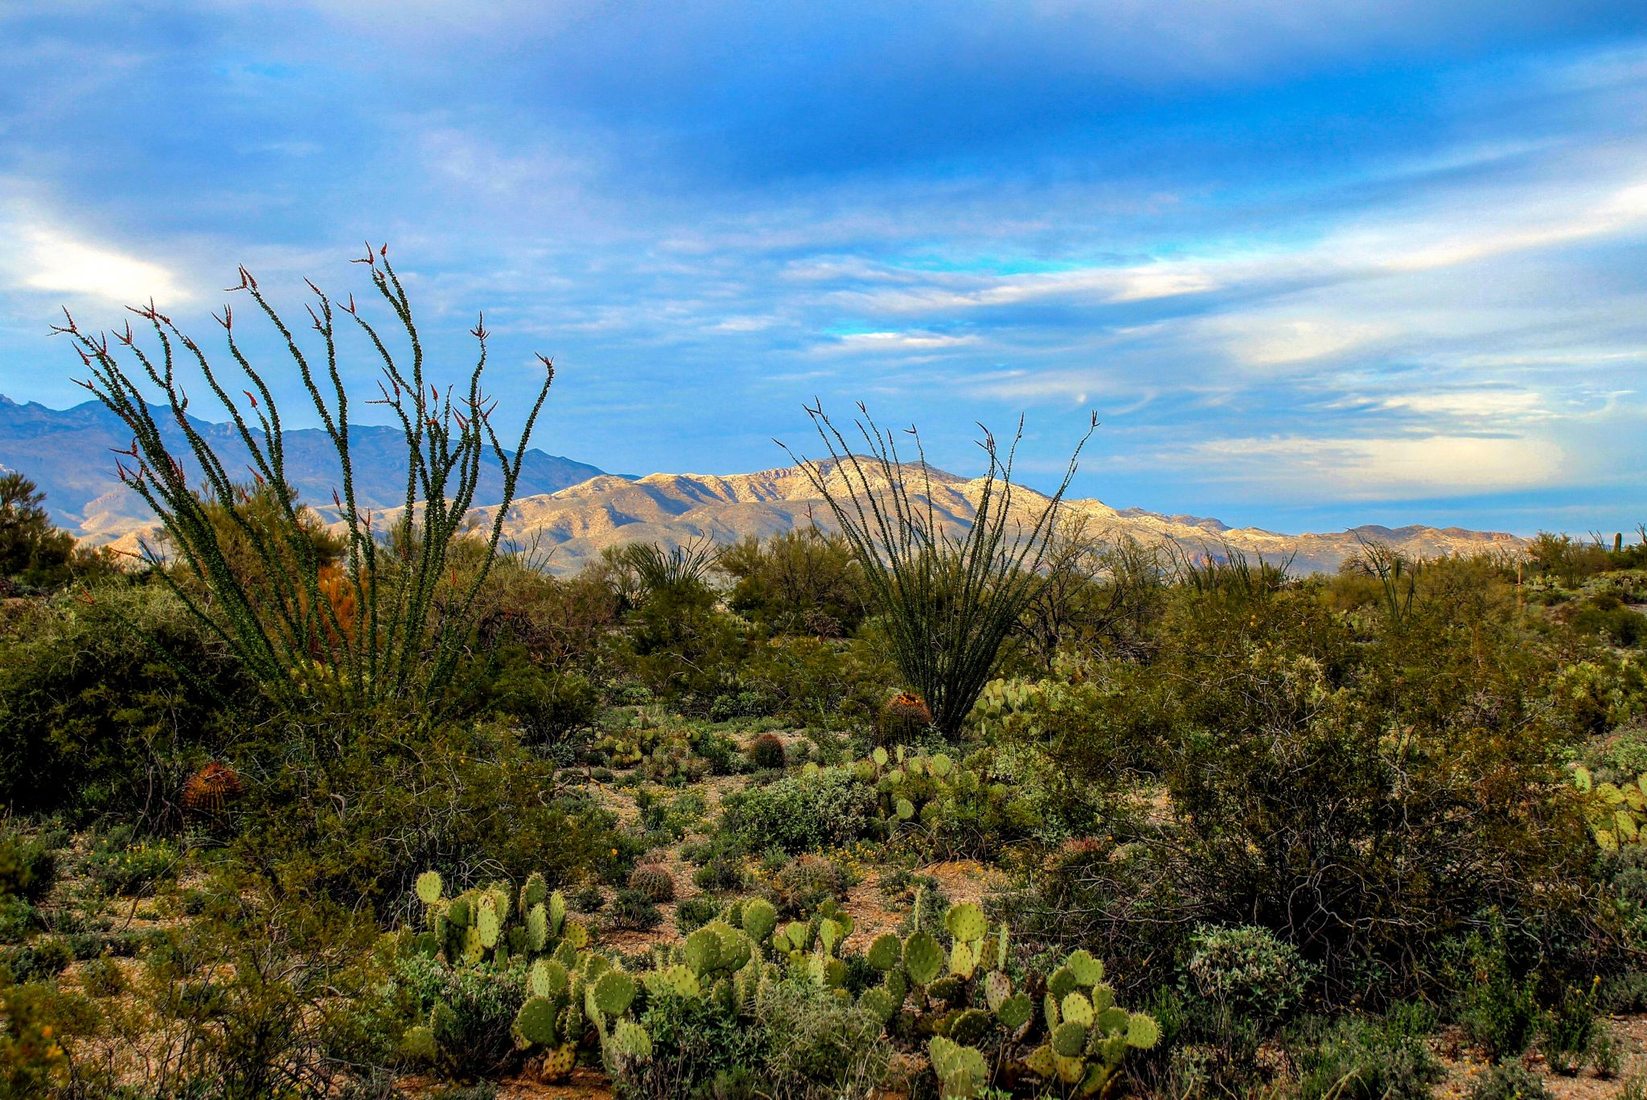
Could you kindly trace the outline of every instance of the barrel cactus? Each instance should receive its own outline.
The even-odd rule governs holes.
[[[629,887],[645,895],[647,899],[655,903],[665,903],[673,901],[676,895],[676,883],[673,874],[665,867],[659,864],[642,864],[634,868],[628,880]]]
[[[894,696],[884,704],[878,717],[876,732],[880,743],[884,745],[906,743],[933,727],[933,715],[924,700],[915,693],[904,691]]]

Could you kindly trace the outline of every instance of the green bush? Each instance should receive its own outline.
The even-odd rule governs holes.
[[[779,982],[757,1006],[757,1018],[766,1035],[767,1056],[760,1066],[760,1075],[777,1095],[822,1099],[843,1096],[870,1096],[883,1081],[893,1052],[890,1043],[883,1037],[881,1020],[862,1007],[808,981]]]
[[[177,598],[155,585],[118,582],[96,588],[83,599],[66,596],[30,605],[24,613],[0,623],[0,800],[19,810],[63,810],[80,817],[111,811],[156,820],[175,814],[175,800],[197,754],[217,750],[225,702],[247,694],[224,649],[190,616]]]
[[[862,572],[849,544],[839,536],[825,535],[814,527],[777,534],[764,541],[751,537],[720,552],[716,566],[734,580],[727,603],[734,610],[750,618],[758,629],[769,633],[807,635],[825,638],[850,636],[864,618],[866,603]]]
[[[110,894],[137,897],[153,895],[163,882],[174,880],[180,868],[182,857],[176,845],[164,840],[135,840],[130,829],[121,827],[105,834],[84,861],[83,869],[98,886]]]
[[[607,914],[608,923],[612,928],[645,931],[662,924],[662,916],[652,898],[640,889],[627,887],[617,890]]]
[[[722,828],[743,851],[760,851],[773,846],[793,853],[846,845],[876,830],[877,820],[874,791],[845,769],[825,769],[809,775],[791,776],[729,796],[725,801]]]
[[[449,966],[427,955],[415,954],[396,960],[394,983],[389,995],[400,1000],[407,1020],[432,1026],[440,1060],[437,1068],[446,1075],[462,1078],[498,1074],[519,1058],[511,1029],[525,996],[524,967],[496,968],[489,966]]]
[[[1298,1100],[1428,1100],[1445,1072],[1426,1040],[1435,1025],[1434,1014],[1420,1005],[1397,1006],[1384,1018],[1349,1016],[1330,1022],[1318,1018],[1302,1022],[1288,1035],[1288,1047],[1299,1075]]]
[[[626,1061],[616,1080],[620,1095],[657,1100],[690,1097],[714,1081],[718,1074],[759,1065],[767,1048],[765,1032],[711,999],[666,994],[649,998],[639,1020],[651,1038],[652,1057],[643,1061]]]
[[[1468,1094],[1468,1100],[1553,1100],[1553,1096],[1540,1077],[1530,1071],[1518,1061],[1505,1061],[1496,1065],[1473,1084]]]
[[[845,872],[832,860],[819,855],[803,854],[788,861],[774,876],[770,885],[772,900],[781,912],[796,915],[810,914],[822,903],[829,900],[844,900],[847,883]]]

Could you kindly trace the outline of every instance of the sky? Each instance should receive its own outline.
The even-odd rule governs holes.
[[[1025,418],[1018,479],[1050,488],[1094,412],[1099,420],[1071,492],[1111,503],[1287,531],[1420,523],[1515,531],[1631,532],[1647,512],[1647,4],[1577,0],[1093,0],[785,3],[369,0],[7,0],[0,21],[0,394],[62,408],[85,398],[78,358],[48,330],[65,306],[87,327],[121,326],[124,305],[152,300],[213,351],[219,310],[244,263],[281,307],[302,316],[304,278],[364,302],[363,242],[384,243],[407,284],[436,378],[466,379],[477,312],[492,332],[487,380],[507,428],[538,376],[534,352],[554,357],[558,376],[533,444],[613,471],[733,473],[786,464],[774,437],[809,455],[821,450],[803,407],[815,398],[844,421],[862,400],[883,425],[919,426],[931,461],[962,474],[980,473],[979,423],[1006,437]],[[291,423],[303,421],[291,366],[253,340]],[[350,385],[363,397],[375,387],[369,348],[344,344]]]

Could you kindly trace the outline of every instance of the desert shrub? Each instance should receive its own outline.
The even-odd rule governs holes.
[[[722,827],[744,851],[761,851],[772,845],[789,852],[801,852],[848,844],[872,832],[876,818],[874,790],[858,781],[849,770],[828,769],[809,775],[788,776],[768,785],[737,793],[725,799]]]
[[[832,860],[819,855],[803,854],[788,861],[771,880],[770,887],[773,902],[782,912],[799,915],[809,914],[826,900],[844,899],[847,883],[845,872]]]
[[[1497,1064],[1475,1081],[1467,1094],[1468,1100],[1553,1100],[1553,1095],[1538,1075],[1530,1071],[1518,1061],[1505,1061]]]
[[[79,969],[79,977],[82,988],[88,995],[99,998],[118,996],[126,991],[128,984],[125,974],[118,962],[112,957],[103,956],[86,961]]]
[[[676,892],[676,885],[674,877],[667,867],[657,864],[641,864],[632,871],[628,880],[629,889],[639,892],[653,903],[673,902]]]
[[[1513,1057],[1527,1050],[1547,1020],[1538,997],[1539,978],[1519,956],[1526,952],[1514,950],[1501,919],[1492,919],[1484,930],[1472,931],[1457,946],[1454,1017],[1471,1040],[1496,1057]]]
[[[1193,1016],[1226,1046],[1234,1046],[1240,1033],[1246,1034],[1254,1048],[1299,1010],[1312,978],[1312,967],[1301,958],[1296,948],[1262,928],[1249,926],[1228,928],[1200,928],[1190,938],[1183,990]]]
[[[752,537],[721,551],[716,566],[734,580],[728,596],[729,607],[750,619],[762,631],[775,634],[800,634],[826,638],[850,636],[865,616],[865,597],[861,570],[849,544],[841,536],[825,535],[814,527],[777,534],[763,541]]]
[[[1598,1032],[1597,1005],[1601,982],[1598,975],[1584,988],[1569,987],[1562,992],[1548,1012],[1539,1045],[1547,1063],[1554,1072],[1568,1076],[1576,1075],[1587,1061]]]
[[[147,1095],[205,1095],[240,1100],[277,1095],[325,1095],[349,1076],[350,1067],[381,1064],[391,1055],[391,1037],[376,1011],[363,1010],[389,976],[374,946],[378,928],[341,907],[288,904],[257,898],[254,883],[235,880],[214,891],[214,903],[199,917],[172,929],[147,954],[140,990],[148,1021],[142,1076]]]
[[[52,983],[15,981],[11,976],[0,974],[0,1096],[8,1100],[29,1100],[50,1095],[74,1081],[85,1088],[85,1095],[97,1095],[100,1088],[112,1088],[112,1082],[88,1079],[77,1072],[76,1056],[81,1042],[98,1034],[103,1023],[96,1008],[86,998],[63,992]]]
[[[530,659],[516,646],[499,654],[497,670],[488,687],[493,711],[513,718],[520,724],[522,743],[532,748],[553,749],[593,724],[598,706],[598,692],[585,676],[575,671],[553,671],[544,669]]]
[[[725,722],[740,718],[769,716],[773,710],[773,700],[763,691],[741,688],[734,691],[724,691],[714,696],[708,710],[709,720],[716,722]]]
[[[449,966],[426,954],[411,954],[395,961],[394,984],[386,995],[397,1004],[407,1021],[429,1026],[434,1033],[438,1071],[451,1077],[465,1078],[498,1074],[518,1059],[518,1051],[510,1029],[525,998],[524,968],[496,968],[488,965]]]
[[[719,854],[712,856],[693,873],[694,882],[701,890],[728,892],[743,889],[748,883],[748,876],[740,860],[733,855]]]
[[[661,1100],[691,1096],[714,1081],[719,1074],[759,1065],[767,1044],[765,1033],[712,999],[682,997],[668,994],[649,998],[639,1020],[651,1037],[652,1057],[643,1061],[626,1060],[615,1081],[622,1095]]]
[[[83,870],[100,888],[111,894],[123,896],[147,896],[153,894],[162,883],[175,878],[180,868],[182,857],[176,845],[164,840],[138,840],[128,827],[117,827],[102,836],[83,862]]]
[[[1286,1042],[1299,1077],[1296,1093],[1301,1100],[1430,1100],[1435,1085],[1444,1077],[1443,1067],[1426,1041],[1435,1024],[1434,1013],[1420,1005],[1395,1006],[1384,1018],[1348,1016],[1332,1021],[1314,1018],[1300,1022],[1289,1034]]]
[[[698,894],[680,901],[676,908],[675,919],[677,928],[684,934],[691,932],[715,919],[719,915],[720,905],[716,900],[706,894]]]
[[[405,906],[415,876],[433,865],[461,871],[486,865],[491,875],[520,880],[539,870],[555,881],[576,880],[591,868],[618,869],[608,850],[628,843],[613,832],[613,817],[586,794],[557,788],[554,765],[522,747],[509,727],[452,721],[413,737],[389,722],[339,745],[321,742],[312,731],[297,729],[257,784],[264,798],[247,808],[232,849],[241,862],[287,893],[330,898],[354,906],[369,906],[386,916]],[[276,726],[265,735],[272,739],[288,727]]]
[[[18,898],[28,902],[38,902],[50,893],[58,874],[62,835],[50,833],[29,836],[11,827],[9,823],[0,823],[0,897]]]
[[[638,889],[626,887],[616,891],[607,915],[608,924],[615,929],[648,930],[658,926],[662,921],[662,916],[650,896]]]
[[[1640,646],[1647,637],[1647,616],[1623,606],[1601,606],[1602,601],[1596,600],[1590,606],[1578,610],[1569,621],[1571,628],[1579,634],[1598,636],[1608,644],[1621,647]]]
[[[62,586],[77,574],[110,572],[111,568],[105,557],[94,552],[77,551],[73,536],[52,524],[43,503],[45,496],[33,481],[15,471],[0,472],[0,593],[39,592]]]
[[[832,727],[865,725],[871,721],[899,676],[888,658],[883,633],[874,621],[869,621],[851,639],[843,641],[805,636],[777,636],[752,649],[744,666],[745,676],[773,700],[774,711],[797,723]]]
[[[827,1097],[870,1096],[886,1075],[893,1048],[882,1035],[882,1022],[869,1011],[809,982],[792,980],[777,983],[757,1007],[757,1017],[767,1037],[767,1056],[760,1066],[761,1075],[778,1095],[821,1100]]]
[[[171,594],[152,584],[118,582],[98,587],[83,599],[66,596],[34,604],[0,628],[0,799],[19,810],[62,810],[81,818],[107,811],[142,817],[155,824],[171,815],[194,753],[217,743],[224,701],[244,694],[244,688],[225,651]]]
[[[73,950],[66,937],[59,936],[41,936],[21,945],[0,948],[0,963],[17,983],[49,981],[64,971],[74,960]]]
[[[757,736],[750,744],[747,751],[752,766],[763,769],[781,769],[787,764],[787,754],[783,741],[774,734],[768,733]]]

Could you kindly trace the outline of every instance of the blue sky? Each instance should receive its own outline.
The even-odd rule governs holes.
[[[77,359],[44,333],[61,303],[90,325],[119,324],[121,304],[150,298],[206,338],[239,262],[294,308],[305,274],[338,293],[361,290],[360,241],[386,241],[411,287],[423,331],[450,378],[467,369],[465,331],[482,308],[494,333],[492,385],[510,416],[533,377],[532,352],[552,354],[560,371],[536,445],[617,471],[737,472],[782,464],[773,436],[809,449],[803,404],[815,396],[844,416],[860,398],[886,423],[919,423],[935,462],[974,473],[976,421],[1004,430],[1025,413],[1024,479],[1045,484],[1096,411],[1101,421],[1074,490],[1113,503],[1288,530],[1419,522],[1514,530],[1632,530],[1647,505],[1647,8],[1637,3],[1176,0],[788,4],[232,0],[108,3],[11,0],[0,22],[0,393],[59,406],[77,401]]]

